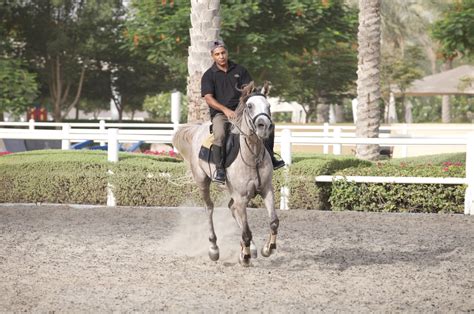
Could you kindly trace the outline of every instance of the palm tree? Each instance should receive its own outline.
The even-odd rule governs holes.
[[[380,49],[381,27],[381,16],[380,12],[381,4],[381,0],[359,0],[359,9],[358,52],[358,66],[357,93],[358,105],[357,110],[356,137],[374,138],[378,137],[379,133],[380,119],[380,109],[379,105],[380,93]],[[379,155],[380,150],[379,145],[373,144],[367,145],[357,145],[356,156],[363,159],[372,160],[376,159]]]
[[[220,18],[219,14],[220,8],[220,0],[191,0],[191,27],[190,32],[191,46],[189,47],[187,93],[189,103],[188,112],[188,122],[201,121],[209,120],[209,110],[207,105],[201,97],[200,88],[201,77],[206,70],[212,65],[212,61],[209,50],[210,43],[220,38]]]

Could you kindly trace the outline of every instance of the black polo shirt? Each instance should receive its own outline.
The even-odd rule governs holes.
[[[238,106],[241,93],[238,89],[242,89],[242,85],[250,83],[252,79],[247,70],[243,67],[229,60],[228,63],[228,71],[226,72],[219,69],[215,63],[203,74],[201,81],[201,94],[203,98],[207,94],[212,94],[217,101],[223,105],[233,110]],[[215,116],[219,111],[210,107],[211,118]]]

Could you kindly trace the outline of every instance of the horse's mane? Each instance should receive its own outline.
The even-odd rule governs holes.
[[[246,107],[246,101],[248,98],[248,96],[252,94],[256,89],[256,88],[253,81],[248,84],[244,85],[242,90],[241,95],[239,102],[239,104],[235,110],[236,117],[228,121],[231,122],[231,123],[233,127],[237,125],[238,126],[241,124],[243,116],[244,111]],[[235,130],[235,128],[232,129]]]

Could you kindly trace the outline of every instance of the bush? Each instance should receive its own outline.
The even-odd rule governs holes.
[[[107,156],[102,152],[92,151],[79,153],[74,151],[39,150],[30,152],[5,155],[0,158],[0,202],[36,202],[69,203],[72,199],[75,203],[94,204],[102,204],[106,203],[107,169]]]
[[[107,188],[108,182],[112,184],[118,205],[129,206],[202,206],[203,202],[185,164],[172,156],[149,155],[132,153],[120,153],[120,163],[109,163],[105,151],[76,151],[42,150],[2,155],[0,159],[0,202],[20,203],[45,202],[51,203],[106,204]],[[450,154],[373,163],[350,157],[308,154],[295,156],[293,164],[289,168],[274,172],[273,183],[275,191],[275,206],[279,208],[280,190],[282,186],[288,186],[290,190],[289,207],[294,209],[381,211],[436,212],[463,212],[465,186],[461,185],[405,184],[359,184],[342,181],[315,184],[315,175],[411,176],[465,177],[465,154]],[[217,206],[226,206],[228,197],[217,185],[211,184],[211,195]],[[263,207],[263,200],[259,196],[250,202],[250,207]]]
[[[288,186],[290,190],[289,208],[326,210],[330,209],[329,200],[332,187],[331,183],[321,183],[315,184],[315,177],[319,175],[330,175],[335,173],[339,170],[351,167],[357,169],[370,166],[370,162],[360,160],[355,158],[348,157],[321,155],[313,155],[313,157],[308,157],[305,159],[299,159],[295,158],[296,162],[291,165],[289,172],[289,179]]]
[[[345,180],[334,181],[329,201],[333,210],[342,210],[400,212],[448,212],[463,213],[465,185],[424,184],[377,184],[349,182]],[[405,177],[409,176],[418,177],[465,177],[465,154],[443,154],[445,155],[427,156],[420,158],[409,158],[401,160],[393,160],[386,162],[378,162],[369,167],[361,168],[348,168],[337,172],[336,175],[351,176],[394,176]]]

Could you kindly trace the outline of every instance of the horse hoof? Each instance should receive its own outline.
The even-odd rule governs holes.
[[[265,245],[261,250],[261,252],[262,256],[267,257],[269,257],[273,252],[273,251],[269,246]]]
[[[211,248],[213,247],[209,248],[209,257],[212,261],[216,261],[218,260],[220,256],[219,255],[219,250],[216,246],[216,248]]]
[[[258,252],[257,248],[253,242],[251,242],[250,249],[251,254],[251,258],[253,258],[254,259],[258,257]]]
[[[250,256],[248,255],[240,254],[239,259],[239,264],[244,267],[248,267],[251,266],[250,260]]]

